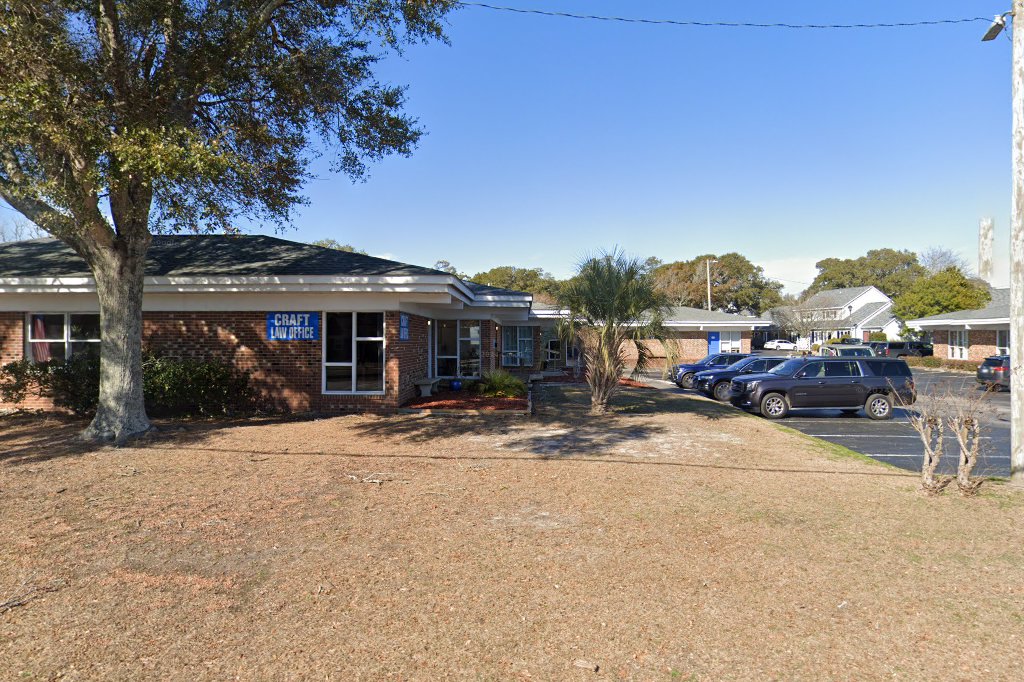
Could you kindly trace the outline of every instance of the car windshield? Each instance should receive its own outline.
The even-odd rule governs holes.
[[[795,358],[786,361],[769,370],[769,373],[784,376],[792,376],[804,365],[804,361],[802,359]]]
[[[703,358],[695,363],[700,365],[709,364],[711,360],[718,355],[712,354],[713,355],[708,355]]]
[[[739,370],[744,368],[749,365],[753,362],[759,358],[753,357],[748,357],[740,360],[729,366],[728,369],[733,370]]]

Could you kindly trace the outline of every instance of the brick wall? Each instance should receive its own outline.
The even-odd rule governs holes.
[[[409,314],[409,340],[399,340],[399,312],[385,312],[385,395],[322,395],[322,341],[267,341],[266,336],[266,316],[264,312],[204,312],[200,313],[146,312],[143,321],[143,343],[144,349],[177,358],[211,358],[227,362],[249,375],[265,409],[284,412],[313,411],[339,411],[397,407],[417,395],[414,380],[427,376],[427,319]],[[5,363],[21,359],[24,353],[24,313],[0,313],[0,362]],[[31,409],[53,407],[48,400],[33,398],[18,406]]]
[[[981,362],[986,358],[997,353],[996,336],[996,330],[968,330],[968,337],[969,346],[967,360]],[[933,352],[936,357],[945,359],[949,357],[949,330],[937,330],[932,333]]]
[[[25,354],[25,313],[17,312],[0,312],[0,366],[23,359]],[[51,399],[33,395],[31,391],[23,402],[16,404],[8,404],[0,400],[0,410],[17,408],[28,409],[54,409]]]

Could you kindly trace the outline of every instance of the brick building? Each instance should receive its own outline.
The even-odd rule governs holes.
[[[934,347],[934,355],[938,357],[981,362],[988,356],[1008,354],[1010,345],[1010,311],[1009,288],[991,289],[991,299],[986,308],[953,312],[907,321],[909,327],[930,333]]]
[[[415,381],[426,378],[474,378],[499,367],[522,373],[534,370],[542,362],[540,320],[531,314],[532,295],[467,282],[442,271],[265,236],[155,236],[147,260],[143,314],[143,347],[167,356],[223,359],[248,374],[268,405],[282,411],[330,411],[396,407],[417,395]],[[83,260],[58,240],[44,239],[0,245],[0,364],[27,358],[39,362],[97,351],[99,339],[98,303],[92,278]]]
[[[671,307],[664,322],[667,332],[666,343],[671,347],[667,349],[662,341],[650,340],[643,342],[650,352],[652,367],[662,366],[670,357],[677,362],[699,359],[710,353],[725,352],[750,352],[753,331],[770,327],[771,321],[767,319],[689,307]],[[566,312],[551,307],[537,306],[533,314],[542,320],[553,319]],[[634,360],[636,356],[635,346],[630,345],[622,350]]]

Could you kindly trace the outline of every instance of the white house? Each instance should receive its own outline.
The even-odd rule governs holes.
[[[814,344],[824,342],[832,338],[853,337],[866,341],[872,332],[884,332],[889,339],[898,339],[902,323],[892,312],[893,301],[875,286],[866,286],[826,290],[817,293],[799,305],[780,308],[771,311],[776,325],[797,335],[798,347],[809,348]]]

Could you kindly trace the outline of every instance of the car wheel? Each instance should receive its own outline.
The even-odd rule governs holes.
[[[763,397],[761,403],[761,414],[768,419],[780,419],[786,417],[789,411],[788,403],[785,397],[779,393],[770,393]]]
[[[688,389],[692,389],[694,380],[694,373],[686,373],[680,377],[679,384],[681,388]]]
[[[875,420],[887,420],[892,418],[893,406],[893,399],[888,395],[879,393],[869,396],[865,404],[865,411],[868,417]]]
[[[728,382],[723,381],[714,386],[713,393],[715,399],[721,402],[727,402],[730,398],[730,386]]]

